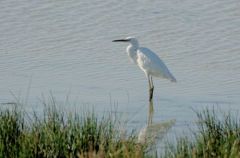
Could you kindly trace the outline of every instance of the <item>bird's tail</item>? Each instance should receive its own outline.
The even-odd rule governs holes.
[[[172,77],[171,82],[177,82],[177,81],[174,77],[173,79]]]
[[[173,82],[177,82],[176,78],[171,74],[169,76],[170,81]]]

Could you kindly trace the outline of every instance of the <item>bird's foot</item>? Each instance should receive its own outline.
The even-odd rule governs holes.
[[[154,87],[153,87],[149,89],[149,100],[151,103],[153,96]]]
[[[153,94],[154,88],[154,87],[153,85],[151,89],[151,90]]]

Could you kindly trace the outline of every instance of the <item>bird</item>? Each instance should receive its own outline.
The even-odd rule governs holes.
[[[134,63],[144,72],[148,80],[149,90],[149,101],[152,101],[154,88],[153,81],[152,77],[161,78],[163,78],[171,81],[172,82],[177,82],[176,78],[174,77],[165,64],[159,57],[158,55],[148,48],[144,47],[140,47],[139,43],[137,39],[133,37],[125,37],[127,38],[114,40],[111,42],[124,42],[129,44],[126,49],[126,51],[129,57],[132,61]]]

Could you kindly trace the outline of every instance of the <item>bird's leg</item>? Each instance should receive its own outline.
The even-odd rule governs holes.
[[[150,77],[151,76],[147,75],[149,86],[149,101],[153,100],[152,99],[152,86],[151,82]]]
[[[150,85],[151,83],[150,90],[150,96],[149,101],[152,101],[154,88],[152,77],[151,75],[150,77]]]
[[[153,80],[152,79],[152,75],[151,78],[151,85],[152,91],[154,90]],[[152,92],[152,93],[153,93],[153,92]]]

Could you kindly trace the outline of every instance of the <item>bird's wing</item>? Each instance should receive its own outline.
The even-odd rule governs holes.
[[[153,52],[150,49],[142,47],[138,49],[137,54],[137,62],[140,67],[145,70],[151,75],[158,77],[161,77],[169,79],[172,81],[174,81],[176,80],[170,72],[167,67],[161,59]]]

